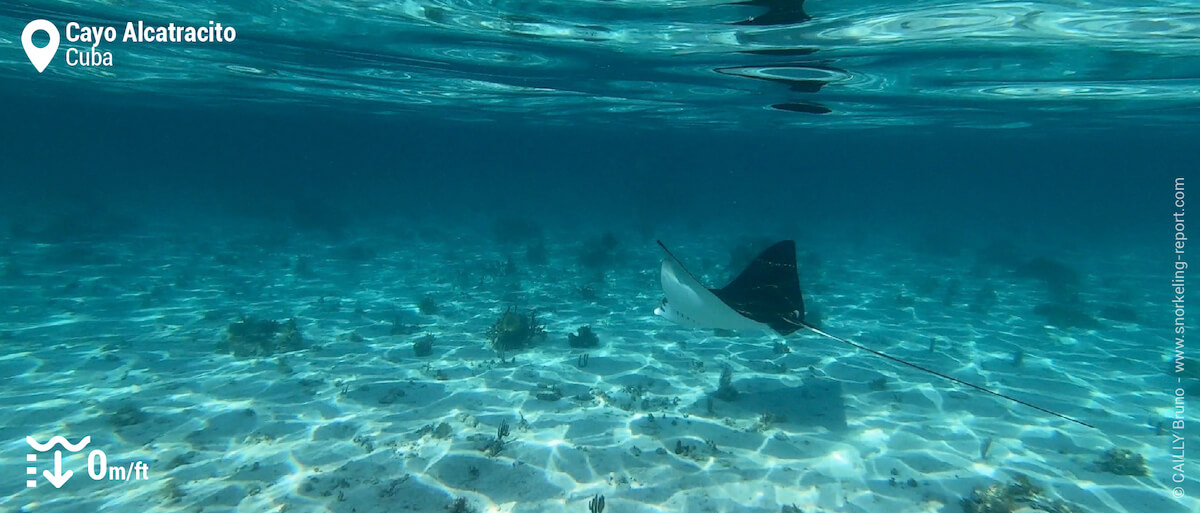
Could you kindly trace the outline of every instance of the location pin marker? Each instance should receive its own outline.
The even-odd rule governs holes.
[[[27,24],[23,31],[21,39],[23,47],[29,59],[39,73],[43,72],[55,55],[60,41],[60,35],[53,23],[43,19],[36,19]],[[40,48],[34,45],[32,39],[33,34],[38,31],[45,31],[49,36],[49,44]]]

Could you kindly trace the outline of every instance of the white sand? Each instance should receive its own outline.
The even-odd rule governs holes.
[[[959,512],[961,496],[1022,471],[1054,497],[1090,512],[1170,513],[1200,511],[1195,498],[1171,499],[1170,436],[1157,436],[1147,420],[1169,418],[1174,377],[1165,374],[1166,332],[1157,327],[1117,323],[1097,331],[1047,327],[1031,317],[1029,298],[1040,294],[1034,282],[993,280],[1000,302],[985,313],[964,306],[980,283],[969,274],[972,258],[929,260],[904,247],[885,247],[867,255],[839,241],[819,242],[822,271],[804,275],[809,302],[820,306],[827,331],[1096,424],[1095,431],[990,397],[811,335],[792,336],[789,355],[775,354],[769,334],[722,336],[680,328],[651,316],[658,299],[656,246],[623,236],[621,263],[602,275],[579,269],[568,233],[550,235],[548,266],[527,265],[521,245],[511,250],[519,275],[501,276],[508,251],[490,244],[407,235],[364,243],[377,257],[347,262],[344,248],[304,237],[272,246],[252,230],[240,237],[148,235],[89,249],[93,264],[68,266],[64,246],[13,243],[10,256],[22,275],[4,278],[0,402],[6,417],[0,428],[10,478],[0,480],[0,502],[7,511],[232,511],[441,512],[457,496],[484,512],[584,512],[593,493],[606,495],[608,512],[779,512],[783,504],[811,512]],[[148,462],[148,481],[94,482],[85,474],[83,453],[64,459],[77,474],[60,491],[41,479],[36,488],[24,488],[25,436],[93,437],[89,448],[106,451],[110,465]],[[278,320],[295,317],[312,349],[266,358],[239,358],[212,351],[229,323],[243,314]],[[539,308],[550,337],[543,345],[499,361],[483,333],[508,305]],[[1140,287],[1157,268],[1125,266],[1123,280],[1088,279],[1085,300],[1096,301],[1119,294],[1148,319],[1158,320],[1151,295]],[[735,238],[681,240],[676,251],[697,272],[718,270]],[[1130,448],[1149,459],[1150,477],[1126,477],[1097,471],[1090,462],[1112,446]],[[846,429],[832,430],[810,410],[837,398],[800,396],[804,383],[836,383],[842,389]],[[581,369],[565,335],[583,324],[591,324],[602,340]],[[707,403],[726,364],[745,400]],[[505,420],[512,427],[509,441],[496,457],[482,452]],[[948,307],[940,301],[946,277],[962,276],[962,291]],[[414,357],[411,343],[428,332],[436,337],[432,357]],[[935,293],[914,293],[915,275],[943,278]],[[439,315],[420,315],[415,304],[428,293],[439,303]],[[1104,262],[1062,256],[1088,274]],[[295,276],[295,255],[304,255],[312,274]],[[391,335],[394,318],[415,326],[409,334]],[[535,395],[556,386],[563,398],[546,402]],[[759,410],[791,412],[764,425]],[[420,430],[447,423],[447,437]],[[1021,368],[1010,363],[1017,347],[1026,353]],[[597,300],[581,299],[583,285],[595,288]],[[993,440],[986,460],[979,457],[983,439]],[[915,298],[913,305],[897,305],[901,291]],[[724,279],[718,272],[705,277],[713,286]],[[1193,478],[1184,490],[1200,493]]]

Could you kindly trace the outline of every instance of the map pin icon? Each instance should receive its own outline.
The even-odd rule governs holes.
[[[54,24],[44,19],[37,19],[28,23],[24,29],[21,38],[23,47],[29,59],[39,73],[43,72],[55,55],[60,41],[60,35]],[[38,31],[45,31],[49,36],[49,44],[40,48],[34,45],[32,39],[33,34]]]

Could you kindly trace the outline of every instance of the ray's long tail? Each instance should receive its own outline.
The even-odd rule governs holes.
[[[804,328],[829,339],[844,343],[884,358],[945,379],[1006,400],[1014,402],[1086,427],[1095,429],[1095,426],[1066,415],[1030,403],[951,376],[947,375],[864,346],[855,342],[830,334],[806,323],[801,323]]]

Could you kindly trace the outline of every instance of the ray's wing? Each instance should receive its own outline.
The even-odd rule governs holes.
[[[745,317],[766,325],[781,335],[787,335],[804,326],[804,304],[797,271],[795,241],[785,240],[773,245],[761,253],[726,287],[712,291],[722,302]]]
[[[666,297],[660,306],[655,310],[656,314],[682,325],[697,328],[739,330],[760,330],[771,329],[767,325],[747,317],[724,302],[711,290],[702,285],[674,256],[663,244],[659,242],[667,254],[662,263],[660,278],[663,291]]]

